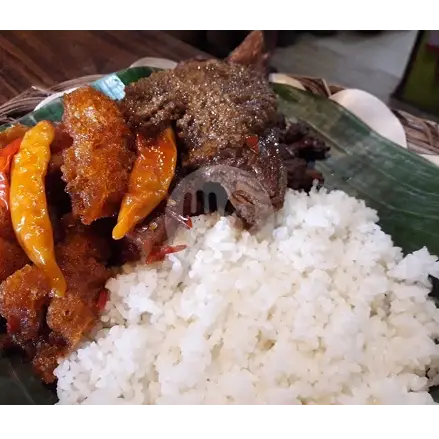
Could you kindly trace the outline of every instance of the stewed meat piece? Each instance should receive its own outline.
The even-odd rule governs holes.
[[[203,61],[195,60],[178,66],[172,71],[158,72],[127,87],[126,94],[121,106],[131,128],[150,137],[170,123],[174,124],[178,135],[183,169],[187,173],[200,168],[218,166],[236,167],[247,172],[247,179],[257,181],[269,196],[269,200],[277,208],[282,206],[286,183],[274,133],[269,130],[277,124],[276,98],[264,76],[247,67],[223,61],[211,60]],[[250,204],[259,202],[258,197],[244,192],[253,184],[240,185],[234,180],[235,174],[231,173],[227,192],[239,190],[231,200],[247,224],[251,225],[255,223],[253,212],[259,208],[248,208]],[[258,145],[251,145],[255,138]]]

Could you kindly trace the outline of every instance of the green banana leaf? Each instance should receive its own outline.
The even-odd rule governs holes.
[[[317,165],[324,175],[326,187],[341,189],[352,195],[365,200],[366,204],[378,211],[383,229],[393,237],[395,243],[408,252],[427,246],[431,252],[439,255],[439,170],[435,165],[387,140],[372,131],[357,118],[337,104],[327,99],[284,85],[276,84],[272,86],[278,96],[280,109],[289,118],[303,120],[313,127],[331,147],[331,158]],[[0,404],[52,404],[57,401],[53,389],[43,385],[33,373],[30,366],[13,357],[0,357]],[[125,85],[151,74],[156,69],[141,67],[126,70],[107,76],[92,85],[116,100],[123,98]],[[23,124],[32,125],[41,120],[60,121],[63,112],[62,101],[58,99],[41,109],[27,115],[20,120]],[[434,396],[439,397],[438,391]]]

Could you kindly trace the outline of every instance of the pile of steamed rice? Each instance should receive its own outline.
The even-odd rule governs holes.
[[[56,369],[60,404],[319,404],[403,404],[434,403],[427,389],[439,379],[439,346],[435,341],[439,334],[439,311],[428,295],[431,289],[428,274],[439,275],[438,260],[424,249],[404,257],[378,225],[376,213],[357,200],[339,191],[306,194],[288,191],[283,209],[276,213],[274,228],[252,235],[234,228],[233,219],[213,215],[196,218],[192,230],[181,230],[174,243],[189,245],[183,252],[169,256],[163,264],[130,266],[106,284],[112,295],[102,318],[102,328]]]

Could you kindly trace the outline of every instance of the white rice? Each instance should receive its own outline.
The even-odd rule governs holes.
[[[288,191],[284,209],[276,214],[274,230],[252,235],[235,229],[232,218],[220,218],[216,215],[198,217],[190,231],[181,230],[174,243],[188,243],[188,250],[171,256],[161,265],[124,267],[124,273],[108,282],[111,297],[102,320],[104,327],[98,331],[93,341],[86,343],[57,367],[58,393],[61,404],[377,404],[416,404],[434,403],[427,391],[430,384],[425,376],[430,368],[431,381],[438,378],[439,348],[434,339],[439,336],[439,311],[427,296],[430,289],[427,273],[439,276],[439,263],[425,248],[405,257],[376,223],[377,215],[363,203],[339,191],[306,194]]]

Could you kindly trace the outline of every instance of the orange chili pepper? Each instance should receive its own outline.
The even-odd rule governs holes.
[[[9,175],[11,161],[14,155],[18,152],[22,138],[17,138],[4,148],[0,150],[0,206],[8,210],[9,210],[9,186],[8,173]]]
[[[48,210],[45,189],[45,178],[50,157],[50,146],[54,138],[55,132],[53,125],[47,121],[42,121],[28,131],[24,136],[19,149],[13,160],[11,172],[10,205],[12,224],[18,241],[30,260],[45,273],[50,283],[53,293],[59,296],[63,295],[67,288],[65,279],[55,259],[53,232]]]
[[[177,158],[177,150],[174,135],[171,128],[168,128],[156,138],[150,142],[138,135],[136,139],[138,150],[138,155],[129,179],[128,192],[123,198],[118,217],[118,221],[113,230],[113,239],[117,240],[122,238],[138,223],[151,213],[167,195],[170,184],[174,176]]]

